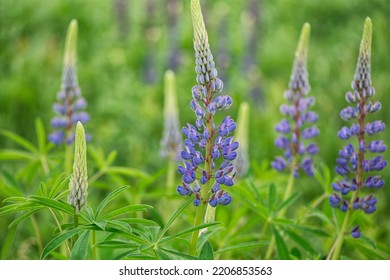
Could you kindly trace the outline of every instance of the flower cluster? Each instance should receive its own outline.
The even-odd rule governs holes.
[[[380,188],[385,184],[379,175],[372,175],[372,172],[380,171],[387,165],[387,161],[380,154],[386,150],[386,145],[380,140],[369,139],[384,130],[385,126],[381,120],[377,120],[372,122],[366,122],[366,117],[373,113],[378,112],[381,108],[381,104],[377,100],[374,104],[369,100],[374,96],[375,91],[371,84],[370,70],[371,50],[371,20],[367,18],[364,29],[355,75],[351,86],[353,91],[346,93],[346,100],[350,105],[341,111],[340,115],[343,120],[355,122],[348,126],[343,126],[338,132],[338,137],[343,140],[357,139],[355,146],[351,143],[347,143],[339,152],[337,160],[336,172],[344,178],[331,183],[334,192],[329,198],[330,205],[344,212],[351,210],[361,210],[368,214],[373,213],[376,209],[377,200],[373,194],[361,195],[360,193],[364,188],[369,189],[375,189]],[[360,231],[359,226],[355,226],[351,231],[352,236],[356,238],[360,237]],[[377,155],[370,159],[366,158],[369,152]]]
[[[284,118],[276,125],[275,130],[281,135],[276,138],[275,143],[276,147],[284,150],[284,157],[279,156],[271,163],[274,169],[278,171],[282,171],[289,167],[293,169],[294,176],[298,177],[300,167],[308,176],[314,175],[313,162],[311,157],[319,152],[319,149],[315,142],[305,144],[304,139],[311,139],[319,135],[319,129],[314,124],[318,119],[318,115],[314,112],[308,109],[314,104],[315,100],[312,96],[307,97],[310,90],[310,86],[308,80],[307,65],[307,53],[310,29],[310,25],[307,23],[303,26],[295,56],[295,60],[289,85],[289,89],[284,94],[287,104],[281,105],[280,110]]]
[[[195,195],[194,204],[196,206],[208,203],[214,207],[218,205],[228,205],[231,201],[231,197],[221,186],[232,186],[235,173],[232,161],[236,159],[237,155],[238,142],[235,142],[230,135],[236,129],[236,125],[230,116],[225,117],[218,127],[214,122],[214,116],[217,111],[227,109],[232,105],[232,97],[225,95],[217,95],[223,89],[223,83],[217,76],[217,72],[213,58],[209,47],[208,38],[201,11],[199,1],[191,1],[191,7],[192,17],[194,28],[194,44],[197,79],[197,85],[192,88],[192,98],[190,105],[196,116],[195,125],[189,124],[181,130],[186,137],[184,150],[181,152],[181,156],[184,161],[183,165],[178,167],[178,171],[182,176],[182,185],[178,186],[177,190],[180,195]]]
[[[64,142],[69,145],[74,141],[75,135],[75,127],[78,121],[84,124],[89,121],[89,115],[83,110],[86,108],[87,104],[86,100],[81,96],[80,89],[78,85],[76,67],[76,52],[77,30],[77,21],[73,19],[69,26],[66,40],[66,44],[61,89],[57,96],[57,100],[58,102],[53,105],[53,109],[56,114],[51,121],[51,126],[56,130],[49,135],[49,140],[55,144],[58,145]],[[87,139],[89,139],[90,135],[87,135]]]

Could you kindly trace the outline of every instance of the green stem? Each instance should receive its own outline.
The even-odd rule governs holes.
[[[210,189],[211,188],[210,183],[212,164],[212,160],[213,134],[213,121],[211,113],[207,113],[205,118],[206,120],[206,126],[210,136],[206,143],[205,156],[205,170],[209,180],[207,182],[201,189],[201,201],[199,206],[197,207],[195,219],[194,226],[198,226],[202,223],[208,201],[208,197]],[[190,247],[190,254],[196,256],[196,252],[197,244],[199,236],[199,230],[192,232]]]
[[[348,205],[347,213],[345,217],[340,231],[339,232],[335,242],[327,257],[329,260],[330,256],[333,261],[339,259],[342,246],[344,242],[344,238],[352,216],[354,210],[352,206],[354,201],[358,196],[359,192],[362,187],[363,183],[363,171],[364,151],[361,149],[359,149],[358,158],[358,163],[356,177],[356,181],[357,187],[356,191],[352,192],[352,196]],[[365,117],[364,108],[366,101],[363,97],[359,102],[359,113],[360,111],[359,126],[360,128],[358,136],[358,143],[364,143],[364,139],[365,133],[364,129],[365,125]],[[334,252],[332,253],[333,248]]]
[[[195,217],[194,226],[197,226],[201,224],[204,216],[206,205],[206,204],[201,203],[197,208]],[[199,235],[199,231],[196,231],[192,232],[189,254],[195,256],[196,256],[196,252]]]

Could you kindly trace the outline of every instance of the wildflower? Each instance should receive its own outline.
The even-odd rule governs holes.
[[[75,213],[77,213],[86,205],[87,199],[88,177],[87,173],[86,142],[86,138],[84,129],[82,124],[79,121],[76,126],[75,143],[75,148],[73,170],[69,185],[70,192],[69,197],[69,202],[73,207],[75,209]]]
[[[317,137],[319,134],[319,129],[314,125],[318,119],[318,115],[314,112],[308,109],[314,105],[314,97],[308,96],[310,89],[307,70],[307,57],[310,28],[310,24],[304,23],[295,55],[295,60],[290,79],[289,88],[284,94],[287,103],[280,106],[280,110],[284,118],[276,125],[275,130],[280,134],[275,140],[275,146],[284,150],[284,157],[277,157],[271,164],[273,168],[280,172],[288,168],[292,169],[296,178],[299,174],[299,169],[302,169],[307,175],[312,176],[314,175],[312,156],[318,153],[319,149],[316,143],[304,141]]]
[[[340,115],[343,120],[354,122],[349,126],[344,126],[337,132],[340,139],[350,141],[339,152],[337,160],[336,172],[343,178],[340,180],[336,180],[332,185],[334,193],[329,199],[331,207],[340,208],[343,212],[361,210],[367,214],[375,213],[377,200],[373,194],[362,195],[363,191],[369,192],[374,189],[383,187],[384,182],[379,175],[372,175],[372,172],[380,171],[387,166],[387,162],[382,156],[376,155],[386,151],[386,145],[380,140],[375,140],[371,138],[384,130],[385,126],[381,120],[377,120],[372,122],[367,122],[367,117],[381,109],[381,105],[377,100],[374,104],[370,99],[374,96],[375,91],[372,85],[370,73],[371,49],[371,41],[372,27],[371,20],[366,18],[355,75],[351,85],[353,91],[346,93],[346,100],[350,105],[341,111]],[[351,235],[356,238],[360,237],[360,231],[359,226],[355,226],[351,231]],[[369,153],[375,154],[374,158],[368,158]]]
[[[220,110],[228,109],[232,104],[232,97],[220,94],[224,84],[217,76],[217,72],[209,45],[207,33],[204,23],[199,0],[191,0],[191,11],[194,30],[195,68],[197,84],[192,89],[192,98],[190,105],[196,116],[195,125],[189,124],[181,130],[185,137],[185,145],[181,154],[184,164],[177,169],[182,176],[182,185],[177,187],[178,193],[182,195],[194,195],[194,206],[200,205],[205,206],[208,202],[211,207],[230,204],[232,197],[222,188],[223,185],[232,186],[235,173],[232,162],[237,156],[238,143],[230,136],[236,128],[236,124],[230,116],[226,116],[218,126],[214,122],[214,115]]]
[[[175,86],[175,76],[173,72],[169,70],[165,74],[165,87],[164,94],[165,98],[164,103],[164,124],[163,137],[161,141],[161,145],[160,152],[164,158],[168,158],[172,160],[180,158],[180,152],[182,148],[182,137],[180,133],[177,100]]]
[[[48,136],[50,141],[57,145],[62,143],[71,144],[74,140],[74,132],[77,122],[86,123],[88,122],[90,118],[88,114],[84,111],[87,106],[87,102],[81,95],[80,89],[78,85],[77,77],[76,60],[77,30],[77,20],[72,20],[69,26],[67,34],[64,59],[62,79],[61,89],[57,96],[57,102],[53,106],[53,110],[57,115],[51,119],[51,126],[56,130]],[[88,134],[87,136],[88,140],[90,137]]]

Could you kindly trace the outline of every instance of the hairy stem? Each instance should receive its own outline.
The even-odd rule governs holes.
[[[213,119],[211,114],[207,112],[206,119],[206,127],[209,133],[210,137],[206,142],[205,159],[205,170],[208,176],[208,180],[206,184],[202,186],[201,193],[201,204],[197,207],[195,219],[194,226],[198,226],[202,223],[204,215],[208,201],[207,199],[210,188],[210,183],[212,164],[212,158],[213,136]],[[199,236],[199,230],[192,232],[190,248],[190,255],[196,255],[196,249]]]
[[[339,259],[342,247],[344,242],[344,238],[349,225],[352,214],[354,210],[353,207],[353,203],[358,196],[359,192],[362,187],[363,181],[363,172],[364,150],[360,148],[360,143],[364,143],[364,138],[365,134],[364,130],[365,126],[365,119],[364,106],[366,101],[363,97],[359,102],[360,112],[359,124],[360,128],[358,138],[358,147],[359,151],[358,156],[358,163],[356,177],[357,190],[353,192],[349,203],[347,213],[345,217],[341,228],[336,239],[334,246],[334,250],[333,254],[329,253],[328,258],[332,258],[333,261]]]

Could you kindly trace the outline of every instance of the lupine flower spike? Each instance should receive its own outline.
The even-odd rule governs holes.
[[[249,163],[248,143],[249,135],[249,104],[246,102],[242,102],[239,107],[238,115],[237,120],[237,129],[235,135],[235,139],[241,144],[237,150],[238,155],[237,156],[235,164],[238,177],[244,177],[248,171]]]
[[[165,86],[164,93],[164,125],[163,136],[161,141],[161,145],[160,152],[162,157],[167,158],[172,161],[180,158],[180,153],[182,149],[182,137],[180,132],[179,123],[178,109],[175,85],[175,76],[172,70],[168,70],[165,74],[164,82]]]
[[[76,216],[82,208],[86,205],[87,201],[88,176],[87,174],[86,141],[85,131],[81,122],[78,122],[76,126],[75,146],[74,157],[73,172],[70,180],[69,187],[70,192],[69,197],[69,203],[73,206]]]
[[[81,96],[80,89],[78,85],[76,63],[77,58],[76,54],[77,38],[77,20],[72,20],[69,26],[66,39],[61,89],[57,95],[57,103],[53,104],[53,109],[56,114],[57,115],[51,119],[51,126],[56,130],[49,135],[49,140],[57,145],[64,143],[70,145],[74,140],[75,127],[77,122],[79,121],[84,124],[89,121],[89,115],[83,110],[86,108],[87,104],[86,100]],[[86,138],[91,138],[88,134]]]
[[[377,198],[370,192],[376,189],[383,187],[384,181],[381,176],[373,173],[381,170],[386,167],[387,162],[380,154],[386,150],[386,146],[382,140],[373,139],[373,136],[384,130],[385,124],[380,120],[375,120],[368,123],[367,118],[381,109],[381,105],[379,101],[373,102],[369,100],[374,96],[375,91],[372,85],[370,72],[372,25],[370,18],[366,18],[365,22],[356,69],[355,75],[351,85],[352,91],[346,93],[345,98],[350,105],[343,109],[340,114],[341,118],[346,121],[350,122],[350,125],[342,127],[338,132],[338,137],[343,140],[348,140],[348,142],[339,152],[339,156],[336,161],[336,172],[343,178],[335,180],[332,184],[334,192],[329,198],[329,202],[332,207],[337,208],[346,213],[343,225],[337,239],[333,258],[338,259],[343,242],[345,232],[349,231],[354,238],[358,238],[361,234],[359,224],[349,229],[352,212],[357,211],[362,211],[367,214],[373,213],[376,209]],[[369,153],[373,153],[373,157],[369,157]]]
[[[293,171],[295,177],[299,177],[299,170],[301,169],[309,176],[313,176],[314,172],[312,156],[318,153],[319,149],[315,142],[311,142],[307,143],[309,140],[318,136],[319,132],[318,128],[314,125],[318,119],[318,115],[314,112],[308,110],[315,102],[314,97],[308,95],[310,88],[307,69],[307,58],[310,29],[310,25],[306,22],[302,29],[296,53],[288,90],[283,94],[286,100],[286,104],[281,105],[280,110],[284,117],[275,128],[280,135],[275,141],[275,145],[284,151],[284,156],[277,157],[272,163],[273,168],[280,172],[286,169]]]
[[[229,204],[233,198],[223,189],[224,185],[228,187],[232,186],[235,172],[232,162],[237,156],[238,143],[229,135],[234,132],[236,125],[230,116],[225,117],[220,125],[214,124],[214,115],[220,110],[228,109],[232,104],[232,97],[220,94],[224,84],[217,76],[217,72],[209,45],[207,32],[204,23],[199,0],[191,0],[191,12],[194,31],[195,67],[197,84],[192,89],[192,98],[190,105],[196,116],[195,125],[189,124],[181,130],[186,138],[185,146],[181,154],[184,163],[177,168],[182,177],[182,184],[176,188],[179,194],[185,196],[194,195],[194,206],[198,206],[194,225],[199,225],[203,220],[207,203],[212,207]],[[195,254],[198,234],[194,232],[191,243],[190,253]]]
[[[315,98],[308,95],[310,91],[310,87],[308,79],[307,62],[310,28],[309,24],[305,23],[302,28],[297,48],[295,54],[295,58],[289,84],[289,89],[283,93],[287,103],[280,106],[280,111],[284,117],[276,126],[275,129],[280,135],[275,139],[275,145],[284,151],[283,156],[278,156],[271,164],[273,168],[279,172],[289,170],[290,174],[284,194],[283,200],[287,200],[292,194],[295,179],[299,176],[300,170],[302,170],[309,176],[314,176],[314,170],[312,157],[318,153],[319,149],[315,142],[309,141],[319,135],[319,129],[314,125],[318,119],[318,115],[314,112],[308,109],[314,105]],[[270,259],[274,251],[275,239],[273,236],[271,242],[266,253],[265,258]],[[279,218],[283,218],[287,209],[286,207],[277,213]]]

